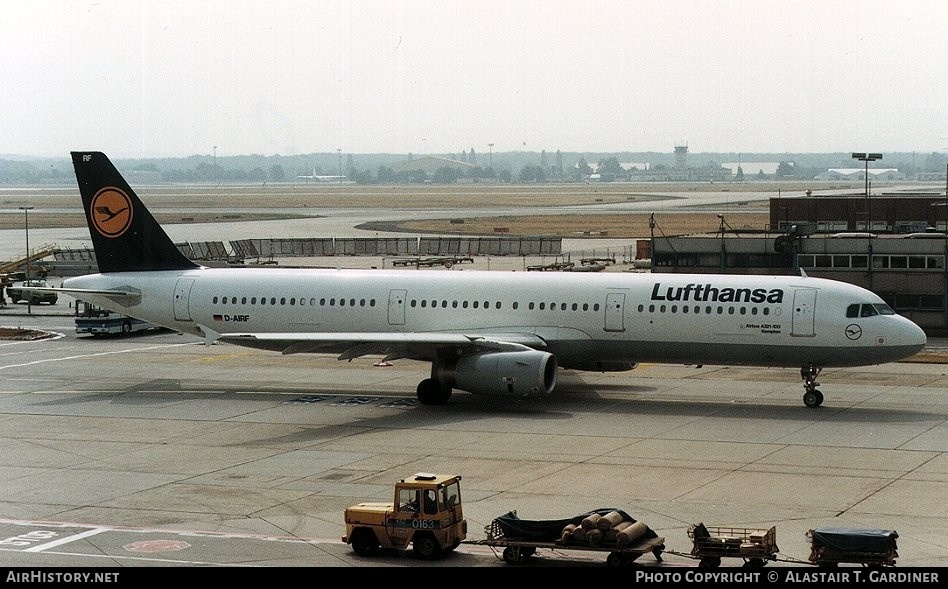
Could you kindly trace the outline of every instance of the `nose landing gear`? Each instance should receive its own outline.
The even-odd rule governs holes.
[[[803,398],[804,403],[807,407],[814,408],[822,405],[824,398],[822,393],[816,388],[820,385],[816,380],[823,367],[816,367],[812,365],[801,367],[801,376],[804,382],[804,386],[805,392]]]

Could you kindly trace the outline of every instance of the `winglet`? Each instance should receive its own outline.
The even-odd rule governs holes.
[[[197,327],[204,333],[205,339],[205,345],[209,346],[217,342],[223,335],[219,333],[206,326],[198,324]]]

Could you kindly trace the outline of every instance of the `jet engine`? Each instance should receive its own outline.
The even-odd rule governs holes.
[[[535,350],[491,352],[467,356],[436,364],[432,376],[446,387],[456,388],[476,394],[495,395],[509,395],[523,397],[548,394],[555,388],[557,365],[555,357],[551,353]]]

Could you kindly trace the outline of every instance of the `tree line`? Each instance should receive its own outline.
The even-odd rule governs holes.
[[[157,182],[180,183],[244,183],[293,182],[317,176],[339,176],[359,184],[427,183],[450,184],[462,181],[510,183],[584,181],[595,171],[602,178],[628,179],[630,172],[624,162],[646,163],[651,171],[674,170],[677,164],[673,154],[654,152],[625,152],[609,154],[573,152],[513,152],[491,153],[486,157],[472,149],[439,156],[465,165],[444,165],[431,174],[411,167],[405,163],[421,157],[411,154],[361,154],[317,153],[286,156],[241,155],[237,156],[196,155],[178,158],[114,159],[115,164],[124,174],[137,173],[137,179],[154,178]],[[847,153],[813,154],[763,153],[755,154],[715,153],[688,153],[688,168],[695,171],[720,169],[722,162],[779,162],[777,172],[766,179],[808,179],[831,168],[857,168],[862,166]],[[71,160],[64,158],[0,158],[0,185],[59,184],[72,185],[75,181]],[[926,155],[899,152],[889,154],[871,167],[896,168],[910,180],[920,174],[944,175],[948,161],[948,154],[935,152]],[[759,174],[745,175],[740,170],[736,176],[727,176],[732,181],[763,179]],[[645,171],[632,167],[632,173]]]

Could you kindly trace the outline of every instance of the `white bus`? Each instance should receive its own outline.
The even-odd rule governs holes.
[[[158,325],[98,307],[85,301],[77,300],[75,308],[75,319],[76,333],[87,333],[95,335],[129,334],[134,332],[152,329],[159,329]]]

